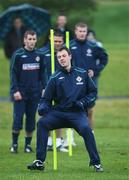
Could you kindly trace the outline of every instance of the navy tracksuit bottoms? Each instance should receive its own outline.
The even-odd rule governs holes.
[[[23,123],[23,118],[24,114],[26,115],[25,130],[28,132],[33,132],[35,128],[35,118],[38,104],[38,100],[25,100],[23,99],[19,101],[14,101],[13,106],[14,110],[13,111],[13,124],[12,129],[14,130],[18,130],[18,131],[22,129]]]
[[[90,159],[90,165],[100,164],[100,159],[97,150],[95,141],[94,136],[91,129],[88,124],[88,120],[86,116],[85,112],[66,112],[56,111],[54,110],[50,112],[44,117],[40,118],[38,122],[37,123],[37,138],[36,157],[37,159],[42,161],[44,162],[46,158],[47,145],[48,137],[48,132],[51,130],[62,128],[73,128],[83,137],[87,151],[88,151]]]

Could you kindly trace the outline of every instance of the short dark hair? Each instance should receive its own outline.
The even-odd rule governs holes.
[[[65,46],[61,47],[57,52],[57,53],[63,51],[63,50],[67,51],[68,55],[71,55],[71,51],[69,50],[70,49]]]
[[[27,38],[28,35],[33,35],[31,36],[36,35],[38,34],[34,31],[32,30],[27,30],[24,34],[24,38]]]
[[[61,30],[55,28],[54,31],[54,36],[64,37],[64,35]]]
[[[54,31],[54,36],[61,37],[63,38],[63,42],[64,40],[64,35],[61,30],[60,30],[57,28],[55,28]],[[50,34],[49,32],[49,36],[50,38]]]
[[[61,16],[65,16],[66,17],[67,16],[66,13],[65,9],[63,9],[59,12],[58,17]]]

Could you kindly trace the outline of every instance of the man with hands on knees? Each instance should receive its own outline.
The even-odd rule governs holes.
[[[37,123],[37,135],[36,160],[27,166],[28,169],[33,170],[44,170],[45,166],[46,155],[47,151],[46,152],[47,147],[48,133],[51,130],[62,128],[73,128],[77,131],[79,135],[83,137],[85,144],[87,150],[89,155],[90,161],[89,165],[94,167],[96,172],[103,172],[103,169],[100,163],[100,159],[99,155],[97,151],[94,135],[88,123],[88,118],[84,110],[94,103],[96,99],[97,90],[92,80],[88,75],[85,70],[75,67],[71,67],[71,53],[69,49],[63,46],[57,53],[57,58],[60,65],[60,69],[55,72],[51,77],[46,87],[45,92],[39,104],[38,108],[38,112],[41,117]],[[55,105],[51,104],[54,99]]]

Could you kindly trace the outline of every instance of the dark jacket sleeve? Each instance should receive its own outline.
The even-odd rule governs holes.
[[[10,65],[10,82],[11,88],[10,86],[10,91],[12,95],[19,90],[18,83],[18,73],[19,69],[18,60],[18,56],[16,56],[15,53],[12,57]]]
[[[86,108],[91,107],[95,102],[97,95],[97,89],[92,79],[87,75],[86,83],[87,81],[86,85],[87,93],[86,91],[86,96],[79,101],[82,102],[83,106]]]
[[[40,116],[44,115],[44,114],[48,113],[52,106],[52,101],[54,98],[56,93],[55,90],[56,89],[55,86],[55,81],[52,79],[50,79],[46,87],[43,97],[41,97],[40,102],[38,106],[38,112]]]
[[[42,87],[42,89],[45,89],[46,85],[47,78],[46,75],[46,69],[44,61],[44,57],[43,54],[40,62],[40,75]]]
[[[94,72],[95,72],[95,76],[98,76],[100,72],[104,69],[108,62],[108,54],[106,52],[103,48],[97,46],[95,50],[95,58],[97,62],[98,59],[98,63],[96,62],[97,64],[96,65]]]

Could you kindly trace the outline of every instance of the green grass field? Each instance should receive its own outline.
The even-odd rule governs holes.
[[[84,146],[83,141],[75,132],[75,136],[77,147],[73,149],[73,156],[69,157],[67,153],[58,153],[58,170],[56,171],[53,170],[53,154],[50,152],[48,152],[46,163],[46,167],[45,172],[33,171],[29,171],[26,169],[26,165],[31,162],[35,159],[35,153],[30,154],[26,154],[23,152],[24,142],[24,131],[22,131],[19,142],[19,153],[15,155],[10,153],[9,149],[11,142],[11,129],[12,117],[11,108],[12,108],[10,103],[0,103],[0,117],[2,117],[0,120],[0,162],[1,164],[0,169],[0,173],[3,180],[9,179],[12,180],[38,180],[42,179],[49,180],[56,180],[63,179],[74,180],[72,179],[79,180],[83,179],[92,180],[129,180],[129,142],[128,138],[129,120],[129,108],[128,110],[129,102],[126,100],[117,100],[113,101],[105,100],[98,100],[96,107],[95,116],[95,134],[99,151],[105,171],[105,172],[100,174],[96,174],[92,169],[88,167],[88,156]],[[35,148],[35,133],[34,135],[33,144],[33,148]]]
[[[106,47],[107,51],[109,54],[109,62],[107,66],[102,73],[100,77],[99,90],[99,95],[102,96],[128,96],[129,94],[129,90],[128,92],[129,86],[128,80],[129,74],[129,53],[128,48],[129,50],[129,45],[125,44],[107,44]]]
[[[24,144],[24,131],[22,131],[19,141],[19,153],[16,155],[10,154],[9,149],[11,142],[12,111],[12,105],[8,102],[0,102],[0,179],[7,180],[47,180],[74,180],[125,180],[129,179],[129,112],[129,103],[128,99],[122,100],[98,100],[95,111],[94,129],[98,147],[104,168],[105,172],[101,174],[94,173],[91,168],[88,167],[88,156],[85,152],[85,149],[82,138],[76,134],[76,138],[77,147],[73,149],[73,157],[69,157],[67,153],[58,153],[58,171],[53,171],[53,156],[51,152],[48,153],[45,172],[29,171],[26,169],[26,165],[35,159],[35,153],[30,154],[26,154],[23,152]],[[125,0],[121,1],[113,0],[115,1],[107,0],[98,0],[99,3],[98,8],[98,12],[94,12],[95,18],[93,26],[97,33],[98,37],[103,43],[109,55],[109,63],[100,77],[99,90],[99,96],[129,96],[129,85],[128,81],[129,73],[129,25],[128,21],[129,17],[129,1]],[[5,97],[9,97],[9,62],[5,59],[4,54],[2,49],[0,49],[0,96]],[[35,150],[35,132],[32,145]],[[82,14],[84,20],[84,12],[76,12]],[[70,19],[74,18],[73,14]],[[76,13],[75,17],[79,17]]]

